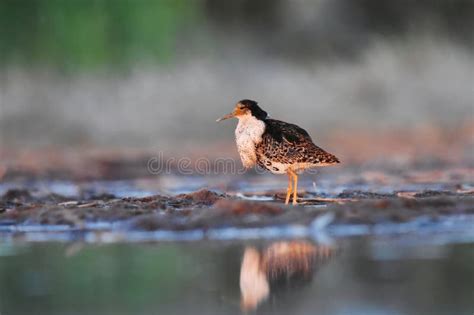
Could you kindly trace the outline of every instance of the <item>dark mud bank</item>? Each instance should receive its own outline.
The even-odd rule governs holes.
[[[448,217],[474,215],[474,193],[470,191],[453,192],[449,191],[428,191],[413,193],[398,193],[387,195],[368,194],[358,191],[350,192],[346,191],[334,198],[304,198],[302,204],[297,206],[285,206],[278,195],[274,196],[273,201],[252,201],[208,190],[200,190],[193,193],[171,196],[157,195],[141,198],[118,198],[112,194],[92,195],[85,198],[80,197],[70,198],[55,194],[38,195],[28,190],[13,189],[6,192],[0,199],[0,227],[3,232],[14,231],[23,226],[36,226],[38,231],[43,227],[61,225],[76,230],[88,231],[93,223],[109,224],[109,229],[124,231],[184,231],[226,228],[256,228],[286,226],[309,226],[322,216],[326,216],[325,226],[373,226],[383,224],[403,224],[424,218],[424,222],[439,222]]]

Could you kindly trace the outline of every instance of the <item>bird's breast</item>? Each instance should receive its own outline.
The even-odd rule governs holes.
[[[262,136],[265,130],[265,126],[264,122],[257,119],[253,117],[245,119],[240,119],[235,131],[236,141],[237,146],[243,165],[248,168],[253,166],[256,162],[257,158],[256,151],[256,145],[262,141]]]

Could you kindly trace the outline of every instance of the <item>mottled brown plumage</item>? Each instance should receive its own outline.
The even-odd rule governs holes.
[[[278,164],[282,164],[289,167],[293,166],[293,170],[297,172],[307,168],[339,163],[338,158],[315,145],[307,132],[296,125],[273,119],[265,119],[265,131],[262,136],[262,141],[256,145],[257,159],[257,163],[262,167],[274,173],[286,172],[286,169],[282,170],[278,169]]]

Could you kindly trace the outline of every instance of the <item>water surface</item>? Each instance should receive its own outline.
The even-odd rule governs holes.
[[[474,309],[474,243],[436,245],[425,242],[404,242],[400,237],[371,237],[342,240],[330,245],[317,244],[307,240],[275,240],[263,242],[222,241],[94,244],[49,242],[41,243],[3,242],[0,246],[0,314],[240,314],[245,311],[253,311],[259,314],[432,314],[471,314]]]

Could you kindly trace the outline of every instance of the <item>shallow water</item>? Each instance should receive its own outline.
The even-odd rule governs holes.
[[[241,314],[244,309],[262,314],[425,314],[471,314],[474,307],[474,243],[437,245],[426,242],[408,245],[396,238],[355,238],[328,245],[317,244],[304,240],[253,242],[209,242],[125,244],[38,243],[4,242],[0,246],[0,314],[231,314]],[[240,276],[258,280],[240,287]],[[256,265],[267,269],[259,275],[255,270]],[[265,283],[269,289],[265,293]]]
[[[0,195],[4,194],[11,189],[26,189],[38,196],[53,193],[73,198],[82,197],[89,197],[102,194],[112,194],[118,197],[143,197],[158,194],[166,194],[173,195],[192,192],[204,188],[210,189],[249,199],[271,200],[272,194],[285,191],[287,183],[286,176],[277,176],[265,173],[261,175],[236,176],[185,176],[165,175],[154,178],[147,178],[120,180],[94,180],[88,181],[29,179],[6,181],[0,182]],[[435,177],[430,171],[423,171],[392,174],[385,172],[376,173],[367,171],[338,170],[320,175],[306,174],[298,182],[300,193],[305,192],[310,195],[334,197],[344,192],[368,192],[378,194],[392,194],[398,192],[429,191],[453,191],[457,189],[472,190],[474,186],[472,179],[474,170],[458,168],[451,169],[439,170]],[[415,172],[422,179],[416,180]],[[451,178],[462,177],[457,179]]]
[[[265,314],[404,315],[421,314],[472,315],[474,307],[474,215],[471,208],[473,183],[463,180],[430,180],[418,182],[395,176],[379,181],[359,179],[355,176],[344,175],[332,180],[301,180],[301,188],[308,203],[296,209],[275,215],[253,212],[241,215],[231,211],[214,223],[210,215],[202,225],[166,225],[162,228],[149,229],[131,223],[137,222],[135,217],[121,214],[143,209],[137,218],[158,217],[168,222],[192,220],[201,213],[212,214],[218,207],[176,201],[176,194],[189,192],[204,187],[227,194],[224,205],[232,207],[236,197],[244,208],[265,204],[278,208],[283,203],[274,196],[285,186],[284,180],[264,176],[223,180],[197,177],[172,177],[116,181],[20,181],[0,184],[0,195],[4,194],[4,220],[0,221],[0,314],[72,314],[233,314],[252,313]],[[357,200],[337,208],[326,202],[312,202],[317,196]],[[160,208],[160,197],[131,201],[124,197],[143,197],[157,194],[168,194],[172,201],[163,201],[169,211]],[[44,222],[36,217],[37,211],[44,211],[51,220]],[[8,191],[16,187],[29,192],[15,191],[7,199]],[[83,212],[94,214],[88,219],[78,219]],[[13,214],[21,215],[23,210],[30,215],[19,220]],[[307,221],[299,220],[310,212]]]

